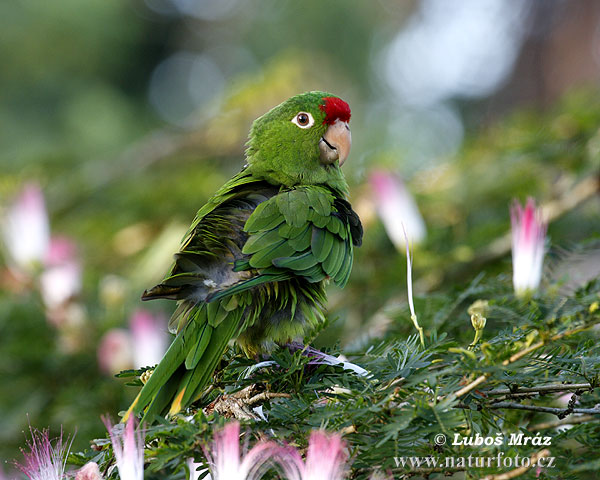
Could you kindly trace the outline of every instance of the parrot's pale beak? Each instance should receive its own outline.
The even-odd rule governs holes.
[[[341,167],[349,155],[351,145],[351,134],[348,122],[344,122],[338,119],[333,124],[329,126],[325,133],[319,142],[320,155],[321,163],[328,165],[333,163],[338,159]]]

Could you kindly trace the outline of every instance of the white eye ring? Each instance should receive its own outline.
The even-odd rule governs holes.
[[[299,112],[291,121],[300,128],[304,129],[308,129],[314,125],[314,119],[310,113],[306,112]]]

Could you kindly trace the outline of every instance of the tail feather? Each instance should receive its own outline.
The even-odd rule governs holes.
[[[171,346],[142,389],[124,416],[123,422],[132,414],[137,415],[146,409],[143,419],[144,422],[153,423],[156,417],[168,413],[172,415],[189,406],[207,386],[229,342],[238,331],[243,309],[236,309],[229,311],[225,318],[214,328],[211,324],[211,314],[207,304],[203,303],[194,308],[190,313],[190,321],[176,337]]]
[[[142,301],[145,301],[157,299],[165,299],[176,300],[184,298],[185,294],[189,289],[186,285],[173,286],[162,284],[160,284],[148,290],[145,290],[141,297]]]
[[[183,363],[191,348],[196,345],[199,340],[199,334],[201,330],[195,322],[190,322],[185,329],[179,333],[146,383],[143,387],[123,418],[125,422],[131,414],[137,415],[149,405],[162,386],[166,384],[169,379]]]
[[[177,407],[178,411],[188,406],[195,400],[197,392],[202,393],[212,377],[213,373],[222,357],[227,345],[238,329],[241,312],[236,311],[220,324],[215,330],[210,343],[195,368],[189,371],[189,377],[182,380],[180,391],[183,392],[180,405],[173,404],[170,411],[172,414]]]
[[[168,406],[176,392],[179,384],[184,373],[184,368],[179,368],[169,379],[166,384],[161,387],[144,413],[141,423],[150,424],[154,423],[158,419],[165,414]]]

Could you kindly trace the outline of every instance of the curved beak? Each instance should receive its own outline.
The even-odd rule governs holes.
[[[329,165],[338,160],[341,167],[349,155],[351,145],[351,134],[348,122],[343,122],[338,119],[333,124],[329,126],[325,133],[319,142],[321,164]]]

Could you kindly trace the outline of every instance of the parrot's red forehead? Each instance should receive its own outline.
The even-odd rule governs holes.
[[[338,119],[344,122],[349,122],[351,115],[351,111],[349,105],[344,101],[336,97],[323,97],[324,102],[319,108],[326,113],[326,117],[323,123],[331,125]]]

